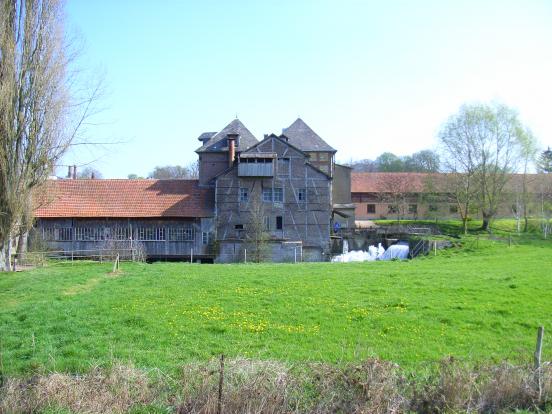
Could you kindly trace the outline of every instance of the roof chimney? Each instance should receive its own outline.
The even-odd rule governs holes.
[[[76,180],[77,178],[77,166],[75,165],[73,165],[73,172],[72,179]]]
[[[70,179],[72,178],[72,166],[68,166],[68,171],[67,178]]]
[[[236,134],[232,133],[233,134],[227,134],[228,148],[228,166],[231,167],[233,166],[235,158],[236,145],[236,141],[239,135],[240,134]]]

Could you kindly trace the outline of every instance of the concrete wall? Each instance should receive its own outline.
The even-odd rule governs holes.
[[[352,203],[351,196],[351,173],[352,169],[349,167],[335,164],[332,189],[333,200],[332,200],[334,204],[348,204]]]
[[[265,248],[265,261],[281,263],[308,262],[316,262],[329,260],[329,251],[323,252],[321,248],[315,247],[307,247],[301,248],[300,245],[290,245],[277,241],[267,241]],[[247,252],[247,245],[244,241],[236,240],[229,240],[225,241],[221,241],[219,245],[219,253],[216,259],[216,263],[244,263],[247,259],[247,263],[251,263],[252,259],[251,251]]]

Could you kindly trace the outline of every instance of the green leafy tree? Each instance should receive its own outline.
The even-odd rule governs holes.
[[[552,173],[552,152],[548,146],[547,150],[543,151],[539,156],[537,160],[537,167],[538,171],[546,173]]]
[[[461,107],[458,113],[451,116],[439,133],[439,139],[447,172],[466,178],[460,180],[458,185],[463,187],[462,194],[466,194],[468,186],[471,192],[473,188],[473,199],[482,215],[483,220],[482,229],[487,230],[496,214],[499,206],[505,198],[505,186],[511,173],[517,171],[519,164],[523,157],[522,145],[527,129],[521,124],[515,111],[503,104],[481,104],[465,105]]]
[[[438,153],[434,151],[430,150],[422,150],[404,158],[403,162],[405,171],[411,172],[432,173],[438,172],[440,168],[440,161]]]
[[[378,167],[378,172],[400,172],[404,171],[404,161],[399,157],[394,154],[389,152],[382,153],[375,161]]]

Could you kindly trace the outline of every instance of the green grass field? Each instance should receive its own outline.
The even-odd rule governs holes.
[[[537,325],[552,326],[552,248],[551,242],[520,243],[509,248],[504,243],[468,238],[462,246],[412,261],[339,264],[192,265],[183,263],[123,264],[121,275],[109,275],[111,264],[84,263],[58,264],[26,272],[0,275],[0,322],[1,360],[5,374],[26,374],[40,370],[87,371],[93,364],[108,364],[112,361],[131,361],[139,367],[155,367],[171,371],[187,361],[204,360],[218,354],[290,361],[324,361],[337,363],[374,356],[393,361],[412,369],[450,355],[472,362],[509,360],[514,361],[529,360],[533,351]],[[544,358],[551,359],[552,341],[545,340]]]

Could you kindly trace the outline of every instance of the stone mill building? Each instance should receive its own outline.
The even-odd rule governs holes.
[[[198,261],[235,262],[257,259],[279,262],[300,260],[307,261],[328,260],[332,234],[354,226],[354,206],[351,201],[351,168],[335,163],[335,150],[299,118],[279,135],[269,134],[258,140],[239,119],[235,119],[218,132],[204,132],[198,138],[202,145],[196,150],[199,158],[199,176],[197,180],[93,180],[58,179],[47,182],[44,200],[36,211],[38,235],[54,249],[63,251],[97,249],[113,240],[129,240],[143,245],[150,259],[193,259]]]

